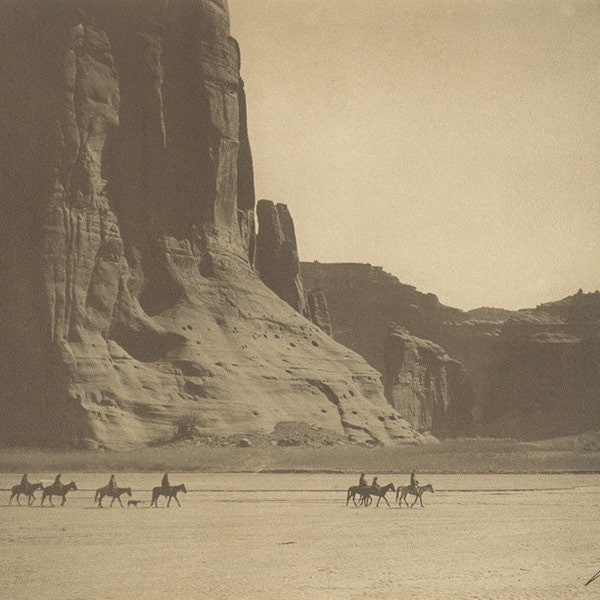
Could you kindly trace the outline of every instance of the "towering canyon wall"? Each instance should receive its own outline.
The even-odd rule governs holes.
[[[1,270],[0,436],[4,443],[71,443],[123,448],[172,439],[181,417],[192,416],[199,434],[224,435],[241,432],[270,432],[283,422],[297,421],[336,432],[351,440],[389,443],[416,440],[414,432],[385,401],[379,374],[356,354],[331,339],[268,289],[253,270],[256,252],[253,178],[238,46],[230,36],[225,0],[5,0],[0,6],[0,190],[3,208],[0,218]]]

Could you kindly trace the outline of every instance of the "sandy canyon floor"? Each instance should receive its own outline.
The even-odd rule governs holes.
[[[132,498],[142,500],[138,508],[97,509],[93,503],[94,490],[107,482],[108,474],[63,474],[63,481],[75,480],[80,490],[69,493],[65,507],[39,507],[40,492],[34,507],[7,506],[10,492],[2,492],[0,511],[0,576],[3,599],[25,599],[41,597],[124,599],[185,598],[387,598],[412,597],[439,598],[600,598],[600,579],[584,587],[584,583],[600,568],[600,475],[421,475],[421,483],[431,482],[436,492],[424,494],[425,508],[397,508],[394,493],[388,496],[392,506],[361,508],[345,505],[345,490],[355,483],[353,475],[295,474],[171,474],[171,484],[184,482],[189,493],[180,495],[181,506],[149,509],[150,489],[160,483],[161,474],[117,474],[118,485],[133,487]],[[379,483],[405,484],[406,476],[379,474]],[[5,489],[18,482],[18,475],[0,474],[0,488]],[[52,480],[52,474],[32,474],[31,479]]]

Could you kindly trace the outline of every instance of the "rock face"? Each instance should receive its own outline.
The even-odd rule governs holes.
[[[305,292],[308,318],[328,335],[333,337],[333,331],[331,323],[331,319],[326,298],[322,290],[318,289],[307,289]]]
[[[439,340],[444,321],[463,320],[462,311],[443,306],[435,295],[421,293],[411,286],[400,283],[397,278],[376,267],[367,264],[302,262],[301,271],[303,282],[307,288],[316,288],[322,290],[327,300],[335,339],[362,355],[374,367],[383,373],[385,368],[384,345],[390,323],[395,323],[407,329],[413,335],[424,339]]]
[[[432,433],[437,436],[445,436],[471,433],[473,395],[470,381],[462,364],[450,358],[442,348],[430,341],[410,336],[405,328],[392,327],[385,341],[385,370],[384,383],[387,397],[400,414],[417,430]]]
[[[497,342],[492,349],[487,385],[487,400],[482,417],[482,431],[489,435],[535,438],[570,434],[600,429],[600,293],[575,295],[558,302],[542,305],[531,311],[523,311],[507,320],[503,325]]]
[[[299,313],[307,315],[305,295],[300,274],[300,267],[294,226],[293,221],[287,206],[280,203],[276,204],[267,200],[260,200],[257,205],[257,214],[259,226],[256,244],[256,270],[265,284]]]
[[[300,273],[300,264],[293,220],[287,206],[280,203],[276,204],[267,200],[260,200],[257,205],[257,216],[259,227],[256,248],[256,269],[263,282],[282,299],[298,312],[310,320],[331,337],[332,333],[331,321],[325,296],[321,289],[304,289],[303,282]]]
[[[600,350],[600,292],[585,294],[581,291],[565,299],[522,311],[510,311],[486,307],[465,312],[442,305],[434,295],[421,293],[378,268],[362,264],[335,264],[301,263],[302,276],[306,286],[319,286],[326,296],[336,339],[361,354],[385,376],[387,397],[412,423],[421,410],[415,400],[427,398],[429,393],[412,384],[408,374],[428,368],[417,342],[402,341],[402,349],[398,349],[399,339],[392,336],[385,344],[388,323],[393,322],[405,328],[410,336],[430,340],[464,365],[472,390],[473,431],[485,435],[529,438],[576,433],[600,428]],[[424,400],[425,428],[431,408]],[[388,362],[386,353],[401,356]],[[410,364],[408,370],[397,365]],[[449,423],[449,432],[456,428]]]
[[[270,433],[282,422],[300,422],[335,432],[350,440],[390,443],[418,438],[385,400],[379,374],[357,355],[332,340],[266,287],[253,270],[255,253],[253,176],[237,45],[230,35],[225,0],[55,0],[5,0],[0,6],[0,192],[4,209],[0,215],[1,281],[0,435],[6,443],[68,443],[122,448],[173,439],[182,420],[202,434]],[[285,215],[277,214],[286,233]]]
[[[443,306],[433,294],[423,294],[413,287],[400,283],[398,279],[379,268],[360,264],[326,264],[315,263],[301,263],[302,277],[307,286],[321,287],[331,309],[331,321],[336,339],[359,353],[384,375],[386,396],[392,405],[416,428],[439,435],[464,434],[471,430],[474,399],[470,381],[462,364],[450,358],[444,349],[429,340],[441,338],[447,323],[459,322],[466,317],[462,311]],[[397,324],[390,334],[390,323]]]
[[[462,322],[454,322],[444,323],[441,329],[439,342],[446,351],[464,364],[473,389],[473,421],[478,424],[482,421],[485,404],[489,395],[489,377],[494,365],[495,353],[504,319],[498,320],[482,320],[472,317]],[[464,316],[472,316],[470,312]]]

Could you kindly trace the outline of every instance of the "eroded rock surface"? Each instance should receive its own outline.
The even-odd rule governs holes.
[[[384,382],[388,399],[401,415],[410,422],[412,426],[420,431],[432,433],[437,436],[471,434],[473,397],[471,384],[463,365],[458,361],[451,359],[444,349],[430,341],[411,336],[403,327],[392,326],[385,342],[385,369]]]
[[[69,443],[122,448],[173,439],[182,421],[193,422],[198,434],[270,433],[282,422],[302,422],[361,442],[414,442],[418,437],[385,400],[379,373],[305,319],[263,284],[253,269],[255,251],[253,178],[237,43],[232,39],[224,0],[6,0],[0,6],[0,171],[3,212],[0,216],[1,272],[1,435],[4,443]]]

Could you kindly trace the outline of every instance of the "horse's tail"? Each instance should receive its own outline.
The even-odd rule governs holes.
[[[99,488],[96,492],[94,500],[94,504],[95,503],[98,501],[99,493],[100,495],[100,490]]]
[[[349,501],[352,495],[353,488],[352,487],[348,489],[347,494],[346,507],[349,503]]]

